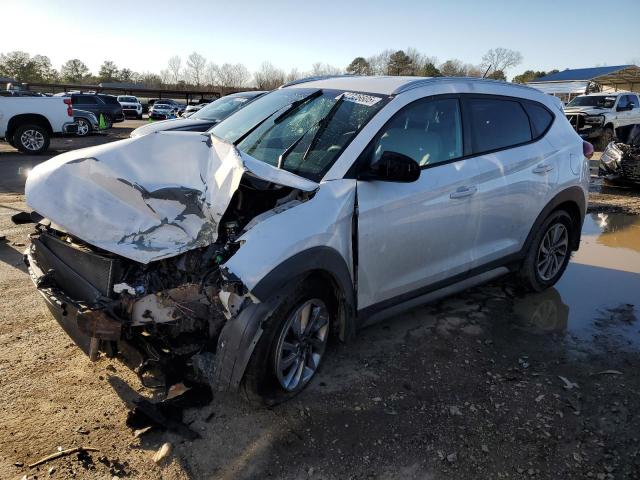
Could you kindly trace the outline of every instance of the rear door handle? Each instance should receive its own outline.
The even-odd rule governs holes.
[[[533,173],[538,174],[545,174],[553,170],[553,166],[545,164],[539,164],[539,165],[535,167],[532,171]]]
[[[476,193],[477,191],[477,187],[475,186],[462,186],[460,187],[450,194],[450,198],[453,199],[457,199],[467,197],[472,195]]]

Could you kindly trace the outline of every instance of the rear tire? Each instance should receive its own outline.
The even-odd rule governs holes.
[[[314,279],[300,283],[274,312],[268,321],[246,369],[241,386],[241,390],[248,401],[258,405],[276,405],[292,398],[302,391],[310,382],[317,372],[325,351],[331,326],[334,319],[335,306],[325,284]],[[303,329],[302,335],[297,334],[299,325]],[[307,329],[308,335],[304,336]]]
[[[83,137],[89,135],[92,131],[92,127],[90,122],[83,118],[78,118],[77,122],[76,122],[78,126],[77,135]]]
[[[535,234],[519,273],[521,283],[527,290],[539,292],[554,285],[560,279],[568,264],[571,254],[571,247],[574,242],[576,234],[574,230],[574,224],[569,214],[563,210],[557,210],[550,215]]]
[[[38,125],[21,125],[16,130],[13,136],[13,143],[15,147],[23,153],[38,154],[45,152],[48,148],[50,143],[50,134],[46,129]]]

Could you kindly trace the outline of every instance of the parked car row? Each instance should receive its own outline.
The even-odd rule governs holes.
[[[222,121],[215,120],[208,136],[179,131],[165,132],[164,125],[188,125],[192,118],[161,123],[155,133],[69,153],[34,167],[26,182],[26,200],[37,226],[25,258],[33,281],[60,325],[90,358],[119,357],[135,369],[143,383],[168,386],[181,381],[203,382],[220,391],[241,391],[249,399],[273,405],[288,399],[304,389],[318,372],[330,341],[350,339],[358,329],[407,309],[512,272],[525,288],[539,292],[557,283],[578,246],[587,203],[591,146],[575,133],[557,99],[525,86],[478,79],[339,76],[332,78],[302,80],[250,99],[232,97],[214,102],[196,113],[222,118],[229,102],[244,105]]]

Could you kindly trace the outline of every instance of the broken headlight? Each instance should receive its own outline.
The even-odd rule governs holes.
[[[588,115],[590,116],[585,116],[584,120],[586,124],[597,125],[603,125],[605,119],[603,115]]]

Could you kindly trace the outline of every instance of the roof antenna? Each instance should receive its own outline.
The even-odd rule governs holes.
[[[490,68],[491,68],[492,64],[489,64],[489,65],[486,70],[482,77],[483,79],[486,78],[487,74],[488,73]]]

